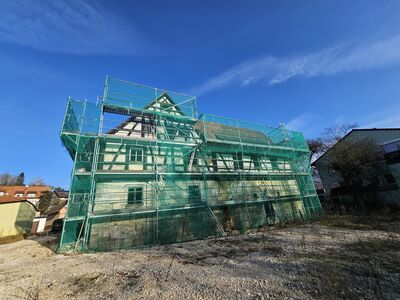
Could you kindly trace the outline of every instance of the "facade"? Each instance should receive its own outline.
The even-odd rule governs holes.
[[[36,209],[33,204],[25,200],[15,199],[6,199],[2,198],[4,199],[0,199],[0,243],[11,242],[17,240],[22,239],[25,234],[29,234],[31,230],[33,221],[36,211]]]
[[[0,240],[3,239],[11,240],[20,238],[24,235],[32,233],[40,233],[51,229],[53,222],[60,219],[63,219],[66,211],[66,202],[68,198],[68,192],[60,189],[53,190],[54,198],[57,204],[51,207],[45,214],[38,210],[38,205],[41,195],[46,192],[52,191],[49,186],[0,186]]]
[[[36,216],[33,221],[32,229],[31,233],[36,234],[40,234],[40,233],[52,231],[55,223],[57,224],[63,221],[66,213],[67,205],[66,207],[67,201],[52,206],[45,212],[37,212]]]
[[[55,221],[64,219],[66,211],[66,202],[62,202],[62,203],[55,205],[49,208],[45,215],[46,215],[46,221],[44,230],[47,231],[51,231],[52,229],[53,224]]]
[[[38,220],[40,213],[37,209],[40,197],[44,193],[50,191],[50,187],[46,186],[35,186],[13,185],[0,185],[0,234],[4,239],[11,240],[19,239],[26,234],[34,233],[37,229],[41,227]],[[42,220],[43,228],[46,220]]]
[[[3,222],[1,218],[0,225],[8,228],[6,231],[6,236],[13,235],[20,238],[23,234],[34,233],[42,228],[44,231],[45,220],[40,220],[40,213],[37,209],[40,198],[42,194],[51,190],[51,188],[47,186],[21,186],[17,185],[9,186],[0,185],[0,201],[3,205],[1,207],[2,213],[8,216]],[[25,218],[24,224],[25,224],[23,228],[19,225],[16,225],[22,223],[16,219],[21,219]],[[29,230],[26,228],[27,224],[31,224]],[[34,215],[31,217],[31,212]]]
[[[243,232],[249,229],[294,219],[309,220],[321,213],[321,207],[311,177],[309,162],[309,150],[302,134],[287,130],[283,127],[273,128],[205,114],[197,115],[196,98],[180,94],[143,86],[107,77],[103,96],[97,104],[69,99],[61,133],[63,143],[74,161],[68,206],[60,244],[61,251],[79,247],[84,251],[99,251],[132,248],[156,244],[171,243],[224,235],[231,232]]]
[[[381,175],[374,179],[378,184],[377,197],[384,203],[391,206],[400,206],[400,180],[399,182],[400,166],[399,160],[400,154],[399,148],[400,142],[400,128],[388,128],[380,129],[374,128],[372,129],[354,129],[347,134],[342,140],[358,141],[365,139],[370,139],[376,143],[376,145],[382,149],[382,166],[383,170]],[[325,167],[330,158],[329,150],[317,159],[313,164],[318,170],[322,183],[327,195],[333,197],[339,197],[343,200],[351,196],[347,190],[345,184],[339,173],[333,171]],[[372,179],[367,177],[364,184],[368,184]]]

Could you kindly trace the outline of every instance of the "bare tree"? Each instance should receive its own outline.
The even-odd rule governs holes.
[[[310,162],[314,160],[318,156],[325,150],[325,145],[321,138],[317,138],[319,139],[307,139],[307,143],[310,150]]]
[[[23,172],[16,176],[15,176],[9,173],[6,173],[0,174],[0,185],[8,185],[6,186],[15,185],[19,185],[23,186],[24,184],[24,174]]]
[[[353,129],[357,127],[358,124],[352,123],[350,124],[344,124],[326,128],[323,131],[321,137],[312,139],[307,139],[307,143],[310,150],[310,161],[313,161],[329,149],[338,142],[348,133]]]
[[[334,145],[338,142],[347,134],[353,129],[357,127],[357,124],[353,123],[348,123],[350,124],[343,124],[331,127],[325,128],[323,132],[322,136],[320,140],[324,145],[325,151],[332,147]]]
[[[37,177],[35,178],[34,178],[30,181],[29,185],[32,186],[45,186],[46,184],[43,178]]]
[[[9,186],[10,185],[14,185],[15,183],[15,176],[9,173],[2,173],[4,174],[0,174],[0,185],[5,185]]]

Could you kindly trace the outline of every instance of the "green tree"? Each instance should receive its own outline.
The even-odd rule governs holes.
[[[25,177],[24,172],[21,172],[15,179],[15,185],[22,186],[26,185],[24,183],[24,181]]]
[[[363,195],[368,192],[372,192],[376,189],[372,179],[377,177],[383,174],[383,170],[381,162],[382,153],[374,141],[367,138],[366,139],[356,140],[347,139],[339,141],[334,147],[330,149],[328,158],[325,162],[324,168],[333,170],[340,175],[349,192],[352,196],[355,203],[358,204],[362,212],[366,214],[367,210]]]
[[[377,188],[376,178],[384,173],[381,162],[382,154],[379,148],[373,140],[367,138],[363,139],[355,139],[350,136],[345,139],[343,139],[350,131],[356,127],[356,124],[343,124],[343,125],[325,128],[320,138],[308,141],[312,159],[314,155],[320,155],[329,150],[327,157],[323,162],[325,163],[319,167],[326,170],[332,176],[340,175],[338,179],[345,186],[352,198],[355,204],[358,204],[362,212],[367,213],[367,208],[363,196],[367,193],[375,193]],[[373,196],[376,202],[376,195]]]
[[[35,178],[33,178],[29,183],[30,186],[45,186],[46,184],[43,178],[37,177]]]
[[[357,127],[358,124],[352,123],[350,124],[343,124],[331,127],[325,128],[322,133],[321,137],[311,139],[307,139],[307,143],[310,151],[310,161],[313,161],[337,143],[348,133],[353,129]]]
[[[41,211],[45,211],[50,207],[52,203],[53,193],[49,191],[42,193],[40,197],[38,205],[38,209]]]
[[[343,124],[331,127],[325,128],[320,139],[323,144],[322,151],[326,151],[341,140],[347,134],[353,129],[357,127],[357,124],[353,123],[349,123],[351,124]]]

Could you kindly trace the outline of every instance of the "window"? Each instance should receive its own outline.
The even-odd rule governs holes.
[[[0,196],[4,196],[5,194],[5,192],[4,191],[0,191]]]
[[[188,188],[188,199],[190,203],[197,202],[201,201],[201,196],[200,189],[198,185],[190,185]]]
[[[384,176],[387,183],[388,184],[392,184],[396,183],[396,181],[392,174],[387,174]]]
[[[80,161],[83,162],[90,162],[90,158],[91,154],[87,153],[80,153]]]
[[[36,192],[28,192],[27,197],[36,197]]]
[[[278,162],[276,158],[270,158],[271,165],[272,169],[272,171],[279,171],[279,166]]]
[[[260,159],[260,157],[255,155],[253,155],[252,154],[251,159],[254,165],[254,169],[256,170],[260,170],[261,166]]]
[[[382,146],[383,149],[386,154],[395,152],[400,150],[400,141],[397,141],[383,145]]]
[[[141,187],[129,187],[128,190],[128,204],[132,204],[143,203],[143,188]]]
[[[233,161],[235,170],[242,170],[243,168],[243,158],[241,153],[236,153],[238,154],[233,154]]]
[[[17,197],[23,197],[24,195],[24,193],[22,192],[16,192],[14,196]]]
[[[134,162],[142,162],[143,160],[143,149],[141,148],[130,148],[129,151],[129,161]]]

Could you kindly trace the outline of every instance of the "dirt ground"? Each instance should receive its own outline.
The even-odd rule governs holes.
[[[25,240],[0,246],[0,299],[226,299],[400,299],[400,222],[396,221],[359,219],[347,217],[329,217],[323,221],[312,224],[293,225],[285,228],[267,228],[244,235],[156,247],[150,249],[91,254],[59,255],[33,240]]]

